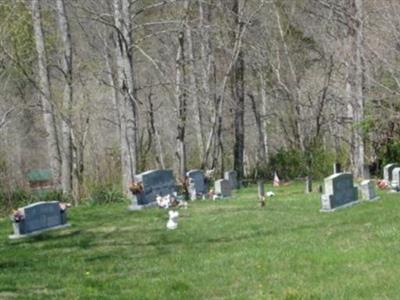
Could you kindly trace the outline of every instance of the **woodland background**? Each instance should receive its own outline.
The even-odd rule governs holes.
[[[29,0],[0,0],[0,199],[3,207],[15,206],[16,202],[28,199],[26,173],[35,169],[50,169],[62,193],[77,203],[86,198],[121,199],[135,173],[156,168],[172,168],[179,179],[191,168],[214,169],[218,177],[224,170],[235,169],[241,178],[270,178],[275,170],[284,180],[309,176],[321,178],[332,173],[332,163],[338,162],[358,178],[367,177],[368,171],[379,176],[382,164],[399,160],[400,154],[400,77],[400,2],[396,0],[185,0]]]

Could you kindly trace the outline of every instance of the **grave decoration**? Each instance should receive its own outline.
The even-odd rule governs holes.
[[[179,213],[178,211],[169,211],[169,219],[166,226],[168,228],[166,229],[172,230],[176,229],[178,225],[178,221]]]

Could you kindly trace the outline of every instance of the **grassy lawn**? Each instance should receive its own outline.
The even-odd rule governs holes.
[[[255,187],[243,189],[236,193],[232,199],[220,201],[199,201],[191,204],[188,210],[181,210],[178,229],[174,231],[166,231],[167,211],[159,209],[151,209],[138,212],[128,212],[125,204],[74,208],[69,211],[70,228],[19,241],[9,241],[7,237],[11,232],[11,224],[7,219],[0,220],[0,299],[399,299],[400,291],[400,195],[381,193],[381,201],[366,203],[332,213],[320,213],[319,194],[304,195],[302,183],[288,186],[275,189],[276,197],[269,199],[264,210],[258,207]]]

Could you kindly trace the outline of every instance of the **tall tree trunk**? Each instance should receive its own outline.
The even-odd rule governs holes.
[[[266,166],[266,151],[264,141],[265,140],[263,128],[263,124],[262,122],[260,113],[254,95],[250,94],[249,93],[249,97],[251,101],[253,113],[254,113],[257,131],[258,141],[256,160],[256,167],[257,169],[262,168]]]
[[[57,186],[60,182],[61,166],[60,152],[57,132],[57,128],[54,113],[54,109],[51,102],[52,98],[50,86],[50,81],[47,66],[48,68],[44,37],[42,28],[41,13],[40,0],[32,0],[31,3],[33,28],[36,48],[38,58],[39,80],[39,84],[42,108],[44,123],[47,134],[47,144],[49,157],[49,161],[53,176],[53,180]]]
[[[234,93],[234,101],[235,105],[234,110],[235,110],[234,119],[235,138],[234,147],[234,169],[237,173],[238,179],[242,179],[244,174],[244,136],[244,114],[245,108],[244,103],[245,99],[244,88],[244,74],[245,70],[244,63],[244,55],[242,50],[240,47],[237,59],[235,62],[234,67],[234,71],[232,75],[232,81]],[[241,12],[239,0],[234,0],[234,4],[232,10],[235,17],[236,30],[234,38],[234,44],[239,37],[243,26],[240,16]]]
[[[269,160],[269,146],[267,129],[268,127],[267,114],[268,110],[267,91],[265,78],[263,77],[261,73],[259,75],[259,81],[261,100],[261,105],[262,121],[261,132],[263,140],[263,148],[262,148],[265,153],[262,158],[265,159],[265,164],[267,164]]]
[[[128,186],[130,182],[134,180],[134,176],[137,171],[137,140],[138,135],[137,120],[137,104],[134,85],[133,70],[131,47],[131,36],[132,28],[131,24],[130,5],[128,0],[114,0],[114,17],[117,34],[116,41],[117,39],[116,55],[117,61],[118,89],[121,96],[121,102],[119,106],[119,112],[121,120],[121,157],[122,177],[123,191],[127,194],[129,194]]]
[[[184,40],[185,40],[183,30],[178,35],[178,48],[176,60],[176,88],[177,110],[178,123],[177,128],[177,148],[176,153],[179,163],[179,175],[181,179],[186,178],[186,153],[185,136],[187,112],[187,99],[185,82],[186,74]]]
[[[198,95],[198,90],[197,86],[195,61],[193,45],[192,34],[191,30],[189,16],[190,18],[189,7],[189,3],[187,0],[185,3],[186,14],[185,27],[186,38],[187,44],[188,64],[189,68],[188,72],[189,78],[189,93],[190,99],[193,105],[194,111],[194,120],[197,140],[199,151],[199,156],[201,162],[204,154],[204,145],[203,124],[203,120],[200,99]]]
[[[149,104],[150,123],[149,127],[150,125],[151,136],[155,139],[156,161],[159,169],[165,169],[164,155],[163,151],[163,147],[162,147],[160,135],[155,122],[156,119],[154,115],[155,114],[154,107],[152,99],[152,95],[151,92],[148,98]]]
[[[70,195],[72,191],[72,137],[71,133],[72,117],[73,87],[72,83],[73,78],[72,71],[72,47],[70,31],[68,19],[65,9],[65,5],[64,0],[57,0],[58,23],[63,45],[63,62],[62,67],[65,78],[65,83],[63,101],[62,126],[62,135],[63,139],[61,155],[62,153],[62,164],[61,181],[64,195]],[[76,205],[78,200],[79,199],[74,199]]]
[[[352,142],[353,164],[353,170],[355,178],[360,178],[364,177],[364,142],[362,129],[360,125],[364,117],[364,97],[365,83],[364,52],[364,38],[363,33],[364,29],[363,18],[363,0],[352,0],[350,10],[350,16],[349,20],[350,28],[350,40],[352,51],[352,57],[350,67],[349,86],[353,116],[353,137]]]

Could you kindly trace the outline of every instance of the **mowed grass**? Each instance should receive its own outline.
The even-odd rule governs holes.
[[[167,211],[159,209],[150,209],[138,212],[126,211],[127,204],[74,208],[69,211],[70,228],[19,241],[9,241],[7,237],[11,232],[11,224],[7,219],[0,220],[0,299],[400,299],[400,195],[382,192],[380,201],[362,204],[332,213],[320,213],[319,193],[304,195],[304,185],[297,183],[289,186],[274,189],[277,195],[269,199],[265,208],[258,208],[256,187],[245,188],[235,193],[231,199],[216,201],[198,201],[190,204],[189,209],[180,211],[179,228],[174,231],[166,231]]]

